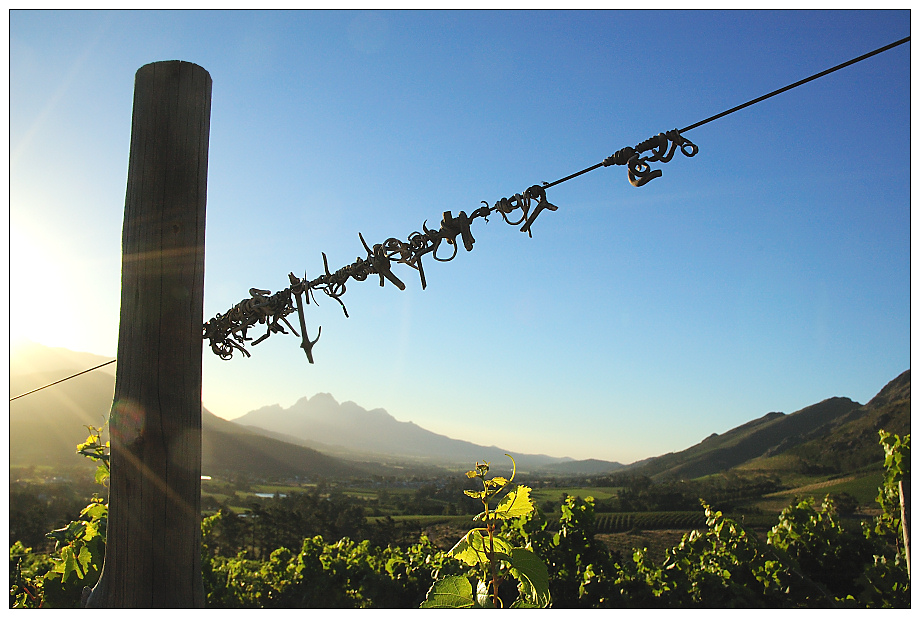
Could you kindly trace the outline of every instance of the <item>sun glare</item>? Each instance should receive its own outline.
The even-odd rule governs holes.
[[[71,286],[60,274],[61,268],[55,264],[62,264],[62,257],[57,255],[53,247],[37,241],[19,226],[12,224],[10,230],[10,256],[9,272],[10,280],[10,339],[13,346],[27,339],[45,345],[67,347],[74,343],[70,334],[77,326],[66,312],[61,310],[55,299],[68,297],[72,293]]]

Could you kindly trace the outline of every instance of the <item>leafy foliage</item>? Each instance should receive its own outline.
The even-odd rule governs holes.
[[[356,542],[346,538],[328,544],[320,536],[304,539],[298,553],[282,547],[272,552],[267,561],[253,560],[240,556],[232,558],[209,555],[207,543],[214,518],[221,518],[221,514],[205,519],[203,527],[204,546],[202,572],[209,607],[232,608],[397,608],[420,603],[432,580],[442,574],[459,571],[445,555],[426,538],[407,548],[373,546],[367,541]]]
[[[464,583],[464,577],[454,576],[442,578],[434,582],[420,608],[529,608],[548,607],[550,603],[549,575],[546,566],[530,547],[516,547],[503,537],[500,530],[503,523],[528,516],[535,508],[530,495],[531,487],[513,485],[516,468],[512,457],[513,470],[511,480],[499,476],[487,478],[490,466],[488,462],[477,463],[475,469],[466,473],[467,478],[481,481],[482,490],[464,490],[466,495],[481,502],[484,510],[473,518],[483,523],[483,527],[471,529],[447,554],[474,569],[475,575]],[[513,598],[501,585],[511,579],[518,581],[517,590]],[[490,502],[503,492],[506,492],[494,509],[490,509]]]
[[[553,526],[533,503],[530,488],[499,476],[488,478],[489,463],[478,464],[466,477],[479,485],[463,492],[483,505],[472,528],[448,551],[442,551],[426,537],[402,546],[350,539],[348,530],[361,530],[363,512],[343,508],[338,500],[306,495],[254,508],[245,519],[226,509],[202,520],[202,572],[208,606],[218,608],[449,608],[541,607],[568,608],[910,608],[910,586],[898,484],[910,474],[910,438],[879,432],[885,454],[885,476],[877,498],[883,513],[860,530],[844,522],[834,499],[797,499],[784,509],[765,539],[701,499],[705,525],[685,535],[659,565],[643,547],[625,558],[610,552],[595,537],[598,521],[593,498],[565,497]],[[53,556],[35,551],[17,541],[10,546],[10,608],[79,607],[84,588],[95,584],[103,561],[107,505],[96,496],[75,520],[46,535],[55,545]],[[100,430],[90,427],[90,436],[77,450],[98,463],[95,482],[108,482],[108,445],[102,441]],[[326,535],[301,533],[321,529]]]
[[[57,556],[49,559],[50,564],[43,562],[30,564],[31,577],[23,572],[23,559],[31,552],[19,545],[15,554],[11,547],[11,571],[15,570],[15,578],[11,576],[11,607],[78,608],[85,588],[95,585],[101,572],[105,548],[105,537],[108,507],[104,500],[96,495],[80,513],[78,518],[61,528],[50,532],[45,536],[55,542],[54,550]],[[102,428],[87,426],[89,434],[87,440],[77,446],[77,453],[98,463],[94,478],[97,484],[105,486],[109,478],[109,442],[102,442]]]

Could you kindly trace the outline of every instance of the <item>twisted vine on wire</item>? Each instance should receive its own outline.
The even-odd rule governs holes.
[[[378,275],[381,288],[387,280],[402,291],[406,286],[392,270],[393,264],[404,264],[418,272],[422,289],[427,287],[422,258],[430,254],[435,261],[448,262],[456,257],[461,243],[466,251],[471,251],[475,242],[470,228],[474,220],[499,213],[505,222],[532,236],[532,225],[544,210],[556,211],[558,207],[547,200],[546,189],[597,167],[615,165],[627,165],[629,182],[637,188],[662,175],[661,170],[652,170],[649,162],[669,163],[678,146],[686,157],[694,157],[698,151],[698,147],[674,130],[659,134],[635,146],[622,149],[593,167],[555,182],[531,186],[523,192],[498,200],[492,207],[486,203],[469,214],[462,210],[455,218],[450,211],[444,211],[439,229],[429,229],[425,221],[421,232],[415,231],[404,241],[392,237],[371,247],[359,232],[359,236],[367,256],[330,273],[327,257],[323,252],[324,274],[310,280],[289,273],[290,287],[272,294],[268,290],[250,289],[250,298],[242,300],[225,314],[218,314],[203,325],[203,337],[209,340],[212,351],[224,360],[229,360],[237,349],[249,358],[245,343],[252,340],[253,347],[276,333],[286,334],[285,325],[294,335],[302,338],[302,346],[310,363],[314,362],[312,351],[321,334],[321,326],[313,340],[308,336],[303,306],[315,301],[316,290],[339,302],[347,318],[348,313],[342,300],[349,279],[363,281],[372,275]],[[266,324],[266,332],[254,342],[247,332],[258,324]],[[301,334],[297,333],[286,317],[297,310]],[[653,151],[649,156],[640,156],[647,151]]]

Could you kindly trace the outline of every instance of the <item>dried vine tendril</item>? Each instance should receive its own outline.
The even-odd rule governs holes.
[[[337,301],[348,318],[348,313],[342,300],[349,279],[363,281],[372,275],[378,275],[381,288],[388,281],[402,291],[406,286],[392,270],[393,264],[404,264],[418,272],[422,289],[428,287],[422,260],[427,255],[440,262],[448,262],[456,257],[461,243],[468,253],[476,243],[470,228],[474,221],[498,212],[505,222],[532,236],[532,225],[544,210],[556,211],[558,207],[548,201],[545,189],[601,166],[627,165],[629,182],[634,186],[639,187],[662,175],[661,170],[651,170],[650,162],[669,163],[678,147],[686,157],[696,156],[698,147],[674,130],[659,134],[635,146],[621,149],[597,165],[552,183],[531,186],[523,192],[498,200],[492,207],[486,203],[469,214],[462,210],[455,218],[451,211],[444,211],[439,229],[429,229],[425,220],[421,230],[411,233],[405,241],[393,237],[370,247],[359,232],[359,238],[368,256],[330,273],[327,257],[323,252],[324,274],[310,280],[289,273],[290,287],[272,294],[268,291],[252,288],[248,298],[235,305],[225,314],[218,314],[203,325],[203,337],[209,341],[212,351],[224,360],[229,360],[237,349],[249,358],[245,343],[252,340],[253,347],[275,333],[287,334],[284,326],[302,339],[301,347],[310,363],[314,363],[312,350],[321,335],[321,326],[313,340],[308,336],[303,305],[316,302],[314,293],[318,291]],[[254,342],[247,332],[258,324],[264,324],[267,331]],[[299,319],[300,335],[285,317],[296,311]]]

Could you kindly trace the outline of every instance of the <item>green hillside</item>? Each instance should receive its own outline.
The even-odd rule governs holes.
[[[778,474],[793,473],[807,475],[842,473],[861,470],[870,465],[880,466],[878,436],[879,429],[902,435],[910,433],[910,369],[886,385],[867,405],[861,405],[846,398],[831,398],[788,415],[774,412],[735,428],[721,435],[714,434],[700,443],[682,451],[648,459],[623,469],[648,476],[657,481],[699,478],[732,470],[751,472],[756,471]]]
[[[888,384],[868,403],[821,428],[821,435],[790,448],[781,456],[772,454],[752,459],[740,467],[746,470],[770,470],[774,472],[796,472],[838,474],[860,471],[868,467],[881,470],[880,449],[878,442],[878,431],[883,430],[900,435],[910,434],[910,370],[907,370]]]
[[[202,436],[202,474],[207,475],[222,473],[242,473],[261,478],[298,478],[313,480],[347,477],[367,473],[357,467],[313,450],[262,436],[243,433],[228,433],[204,429]]]
[[[91,462],[76,454],[76,446],[87,438],[86,424],[101,427],[106,423],[114,394],[114,376],[97,370],[79,377],[10,402],[10,465],[77,466],[81,465],[92,466]],[[11,375],[10,382],[11,393],[19,394],[60,379],[68,374],[48,373],[38,373],[25,375]]]

